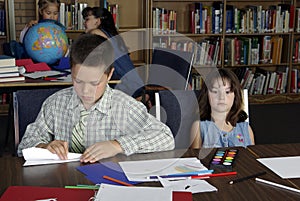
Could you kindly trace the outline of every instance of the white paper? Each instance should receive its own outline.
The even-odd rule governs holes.
[[[217,191],[218,189],[204,180],[196,179],[189,179],[174,181],[170,181],[166,179],[159,177],[159,180],[164,187],[167,188],[171,189],[173,191],[181,191],[190,192],[194,194],[195,193],[208,192]]]
[[[29,148],[22,150],[23,156],[26,161],[23,165],[24,166],[41,165],[45,164],[62,163],[75,161],[79,161],[82,154],[74,153],[68,153],[68,160],[61,160],[57,155],[50,152],[49,150],[41,148],[34,147],[30,147],[32,148]]]
[[[63,74],[62,72],[53,70],[49,70],[51,71],[39,71],[31,73],[25,73],[23,74],[26,78],[27,77],[34,79],[41,78],[49,76],[54,76]]]
[[[294,156],[290,157],[276,157],[266,158],[262,158],[256,159],[271,170],[282,178],[285,179],[300,178],[300,167],[299,169],[300,163],[300,156]]]
[[[207,169],[200,161],[200,160],[195,157],[191,158],[177,158],[163,159],[151,160],[131,161],[127,161],[119,162],[120,165],[128,179],[128,180],[133,181],[159,181],[156,179],[150,179],[146,177],[153,176],[160,176],[165,175],[182,173],[183,172],[178,170],[178,167],[185,167],[191,169],[192,167],[194,171],[207,170]]]
[[[95,200],[100,201],[121,201],[119,200],[126,201],[172,201],[172,191],[169,189],[167,189],[159,187],[135,187],[121,186],[106,184],[102,183],[97,193],[96,198]]]

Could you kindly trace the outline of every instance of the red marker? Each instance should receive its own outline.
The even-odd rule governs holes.
[[[208,174],[196,176],[191,176],[192,179],[205,179],[209,177],[215,177],[226,176],[235,175],[238,173],[236,172],[224,172],[222,173]]]

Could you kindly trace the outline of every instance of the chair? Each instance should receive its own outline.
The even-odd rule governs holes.
[[[172,90],[185,90],[188,88],[188,84],[191,83],[191,75],[190,77],[193,61],[193,53],[189,52],[175,50],[164,48],[155,48],[153,51],[151,67],[150,65],[149,69],[149,73],[148,80],[146,85],[146,89],[157,89],[154,87],[159,87],[166,88]],[[160,89],[162,88],[157,88]]]
[[[13,92],[13,97],[14,117],[15,139],[15,147],[16,149],[23,136],[26,130],[27,125],[35,121],[36,118],[45,99],[57,91],[61,89],[62,88],[50,88],[48,89],[41,89],[23,90],[19,90],[15,92]]]
[[[198,106],[198,98],[200,91],[196,91],[188,90],[190,91],[180,90],[163,90],[155,93],[155,114],[156,118],[166,124],[171,130],[175,139],[175,148],[188,148],[190,145],[190,130],[193,122],[199,119]]]
[[[246,113],[248,116],[247,120],[245,121],[249,122],[249,105],[248,101],[249,103],[248,98],[248,89],[243,89],[242,93],[243,97],[244,108],[243,108]]]

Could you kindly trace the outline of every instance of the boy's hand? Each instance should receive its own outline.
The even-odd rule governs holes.
[[[40,144],[36,146],[36,147],[48,149],[51,153],[57,154],[58,156],[61,160],[66,160],[68,159],[67,154],[68,156],[68,142],[59,140],[55,140],[47,144]]]
[[[101,159],[110,157],[114,156],[119,153],[122,153],[123,151],[120,145],[117,141],[113,140],[112,141],[108,141],[100,142],[94,144],[86,149],[84,153],[82,155],[80,161],[85,163],[89,162],[92,163],[96,162]]]

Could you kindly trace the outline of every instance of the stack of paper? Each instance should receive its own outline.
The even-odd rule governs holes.
[[[31,147],[33,148],[29,148],[22,150],[22,151],[24,158],[27,161],[22,165],[24,166],[41,165],[45,164],[62,163],[75,161],[79,161],[81,156],[81,154],[75,153],[68,153],[68,159],[66,160],[61,160],[57,155],[50,152],[49,150],[41,148]]]

